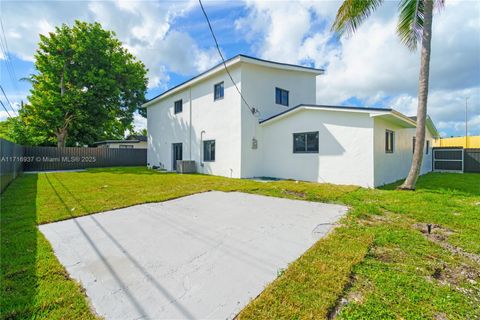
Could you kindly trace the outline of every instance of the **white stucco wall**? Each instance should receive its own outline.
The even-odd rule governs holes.
[[[242,101],[242,172],[241,176],[245,178],[259,176],[263,175],[262,166],[264,147],[262,132],[262,128],[259,124],[259,119],[264,119],[284,111],[301,104],[315,104],[316,94],[316,75],[311,73],[299,71],[277,69],[249,64],[242,64],[242,93],[251,106],[257,108],[261,113],[254,117]],[[289,91],[289,106],[279,105],[275,103],[275,88],[277,87]],[[258,142],[258,149],[252,149],[252,138],[256,138]]]
[[[296,112],[288,117],[276,121],[266,122],[263,126],[263,158],[261,170],[263,176],[340,184],[353,184],[371,188],[374,184],[373,175],[373,120],[367,113],[317,110],[305,110]],[[293,133],[319,131],[319,153],[311,153],[305,154],[293,153]]]
[[[240,177],[240,168],[241,154],[240,141],[241,129],[240,98],[226,72],[220,72],[191,87],[167,97],[147,109],[147,125],[149,137],[148,160],[149,165],[161,166],[168,170],[172,170],[172,143],[183,143],[183,160],[196,160],[198,172],[233,177]],[[204,131],[203,140],[216,140],[216,158],[214,162],[205,162],[204,166],[200,166],[201,160],[202,148],[200,140],[202,131]],[[224,80],[224,99],[214,101],[214,85]],[[238,87],[241,88],[241,77],[239,67],[233,67],[230,71]],[[183,99],[183,112],[174,115],[174,102]],[[192,103],[190,108],[190,89]]]
[[[374,160],[375,174],[375,186],[379,186],[397,181],[406,177],[410,168],[413,154],[412,140],[415,135],[415,128],[405,128],[380,118],[374,118],[374,148],[375,156]],[[421,175],[431,171],[432,167],[432,151],[431,149],[433,141],[432,135],[427,128],[426,133],[426,140],[430,140],[430,148],[428,154],[424,153],[422,165]],[[394,153],[385,153],[385,132],[387,129],[395,132],[394,149]]]
[[[316,100],[316,75],[309,72],[277,69],[256,65],[243,63],[242,66],[242,92],[250,104],[260,110],[260,118],[265,119],[269,117],[301,104],[315,104]],[[289,106],[280,105],[275,103],[275,88],[277,87],[289,91]]]
[[[259,119],[264,119],[301,104],[315,104],[316,74],[279,69],[241,63],[229,68],[236,83],[251,106],[260,110],[260,116],[252,115],[242,100],[226,73],[222,70],[197,82],[192,86],[165,97],[147,108],[148,146],[148,162],[150,166],[159,166],[172,171],[172,143],[183,143],[183,160],[196,160],[198,172],[237,178],[246,178],[263,176],[340,184],[352,184],[367,187],[378,186],[404,178],[410,166],[412,154],[412,138],[416,132],[414,128],[407,129],[378,115],[372,118],[368,111],[341,111],[311,108],[306,110],[294,111],[287,116],[259,124]],[[303,154],[293,153],[293,133],[319,131],[319,154]],[[204,140],[216,140],[216,158],[214,162],[205,162],[201,167],[203,148],[201,141],[202,130]],[[392,155],[384,152],[385,129],[395,130],[395,151]],[[289,107],[275,104],[275,86],[289,91]],[[214,84],[224,81],[224,98],[216,102],[213,98]],[[423,161],[422,173],[430,172],[431,168],[431,148]],[[183,99],[183,112],[174,115],[174,102]],[[252,149],[252,137],[258,140],[258,149]],[[432,135],[428,131],[427,139],[433,143]]]

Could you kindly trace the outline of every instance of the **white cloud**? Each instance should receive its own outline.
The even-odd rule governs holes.
[[[243,31],[245,39],[250,42],[253,50],[262,58],[293,63],[313,63],[317,67],[326,68],[326,74],[317,79],[317,102],[324,104],[339,104],[353,96],[368,105],[388,105],[412,116],[416,113],[419,64],[419,51],[411,53],[400,41],[396,34],[397,14],[397,1],[387,2],[362,25],[353,36],[338,40],[329,30],[337,10],[340,5],[340,1],[300,1],[278,2],[247,1],[248,15],[237,20],[236,28]],[[436,124],[449,132],[460,134],[463,125],[461,103],[466,95],[470,95],[471,132],[480,134],[478,123],[480,115],[480,59],[480,38],[473,36],[480,34],[479,2],[469,1],[448,1],[444,10],[434,16],[430,80],[429,111]]]
[[[327,70],[326,74],[318,78],[317,94],[318,102],[326,104],[339,104],[354,96],[367,105],[384,105],[394,107],[409,115],[415,114],[419,61],[419,51],[412,53],[401,44],[396,34],[397,8],[398,1],[388,1],[362,25],[352,37],[337,39],[329,30],[341,1],[272,1],[246,0],[247,13],[234,22],[238,34],[242,35],[250,43],[252,51],[259,57],[285,62],[311,64]],[[167,1],[163,2],[118,0],[114,1],[82,1],[2,2],[2,18],[10,51],[23,60],[32,61],[40,33],[45,34],[64,22],[70,24],[76,19],[101,22],[104,27],[114,31],[127,48],[144,62],[149,70],[149,87],[166,88],[170,72],[186,75],[203,71],[219,61],[214,48],[202,45],[197,38],[187,32],[195,32],[198,20],[192,21],[191,28],[172,29],[175,19],[183,17],[198,7],[195,0],[185,2]],[[460,134],[464,125],[463,114],[464,96],[470,96],[470,129],[480,135],[480,40],[477,36],[480,32],[480,2],[449,0],[442,12],[435,14],[432,49],[430,83],[429,112],[442,131]],[[207,9],[211,12],[219,8],[223,10],[231,3],[212,1]],[[223,22],[217,31],[225,26]],[[203,19],[200,26],[205,27]]]
[[[438,129],[445,136],[449,131],[449,135],[464,135],[465,131],[465,98],[468,98],[468,119],[469,135],[480,135],[480,87],[455,90],[440,90],[434,91],[429,95],[428,106],[428,112]],[[403,94],[394,98],[389,102],[389,106],[407,115],[415,115],[418,101],[417,98],[407,94]]]
[[[136,112],[134,114],[134,123],[133,121],[134,129],[135,131],[139,131],[147,128],[147,119],[142,116]]]
[[[30,3],[26,2],[7,2],[2,4],[2,15],[7,39],[11,52],[22,60],[33,61],[33,55],[36,49],[40,34],[46,34],[63,23],[72,24],[75,19],[100,22],[104,28],[114,31],[125,47],[145,63],[148,69],[149,87],[165,87],[169,79],[168,72],[172,71],[184,74],[189,74],[201,71],[219,60],[212,59],[212,48],[203,49],[186,33],[171,31],[171,25],[175,19],[187,13],[196,5],[195,1],[176,2],[132,1],[118,0],[116,1],[83,1],[67,2],[50,1]]]
[[[318,20],[323,21],[325,17],[333,14],[339,6],[339,2],[335,1],[273,1],[247,0],[248,15],[240,18],[235,21],[236,29],[243,33],[247,41],[251,42],[254,50],[263,58],[277,60],[292,63],[297,63],[305,59],[304,50],[300,49],[305,43],[309,42],[308,38],[316,38],[317,34],[309,37],[311,30],[318,25],[314,25]]]

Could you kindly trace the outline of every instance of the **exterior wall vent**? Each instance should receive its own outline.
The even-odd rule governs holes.
[[[252,149],[257,149],[258,147],[258,140],[256,138],[252,138]]]

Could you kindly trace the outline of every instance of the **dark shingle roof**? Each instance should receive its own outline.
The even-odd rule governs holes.
[[[132,140],[147,141],[147,137],[143,135],[131,135],[127,137],[127,140]]]

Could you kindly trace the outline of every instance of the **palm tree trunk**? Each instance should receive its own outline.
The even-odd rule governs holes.
[[[422,39],[421,57],[419,83],[417,117],[416,135],[415,148],[413,156],[412,163],[409,173],[406,179],[399,189],[408,190],[415,190],[415,186],[421,169],[423,157],[423,153],[425,142],[425,125],[427,113],[427,105],[429,82],[429,74],[431,49],[433,6],[433,0],[423,0],[424,4],[424,21]]]

